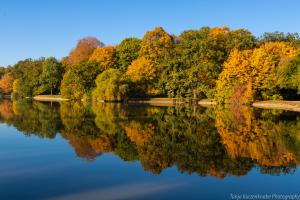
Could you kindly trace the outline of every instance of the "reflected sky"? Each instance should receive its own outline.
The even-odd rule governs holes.
[[[0,103],[0,199],[142,199],[198,199],[202,197],[206,199],[230,199],[230,194],[245,193],[249,194],[258,193],[297,193],[300,185],[298,168],[300,156],[300,114],[292,112],[254,109],[250,107],[218,107],[208,108],[183,106],[179,107],[159,107],[147,105],[104,104],[86,105],[79,103],[42,103],[22,100],[22,101],[4,101]]]

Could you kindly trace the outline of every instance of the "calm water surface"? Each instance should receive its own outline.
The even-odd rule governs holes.
[[[300,114],[273,110],[259,110],[247,107],[214,108],[192,107],[160,107],[156,106],[111,104],[85,105],[77,103],[42,103],[22,100],[13,102],[7,101],[0,102],[0,200],[23,199],[106,199],[110,200],[129,199],[232,199],[230,194],[300,194],[300,174],[298,168],[300,161]]]

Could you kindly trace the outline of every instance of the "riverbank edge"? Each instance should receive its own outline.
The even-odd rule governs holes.
[[[217,102],[211,100],[205,99],[197,101],[198,100],[193,100],[189,101],[180,99],[172,98],[136,98],[137,99],[132,98],[134,99],[129,99],[128,98],[127,103],[134,104],[146,104],[166,106],[171,106],[183,104],[191,103],[195,105],[199,105],[207,107],[208,106],[212,106],[217,105]],[[255,102],[251,105],[254,107],[266,109],[276,109],[293,111],[300,112],[300,101],[293,101],[273,100],[266,100],[268,101],[263,101]],[[59,102],[63,101],[67,101],[70,99],[64,98],[63,98],[59,95],[39,95],[32,98],[37,101],[49,102],[54,101]],[[107,101],[101,101],[105,103]]]
[[[37,101],[48,102],[58,102],[65,101],[69,101],[69,99],[65,98],[63,98],[59,95],[37,95],[39,96],[34,96],[33,99]]]
[[[274,100],[269,100],[267,101],[261,101],[253,103],[252,106],[254,107],[268,109],[273,109],[286,110],[291,111],[300,112],[300,101],[292,101]]]

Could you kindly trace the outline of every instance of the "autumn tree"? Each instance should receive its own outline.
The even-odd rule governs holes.
[[[161,27],[157,27],[153,30],[147,32],[144,36],[141,43],[140,56],[144,57],[153,63],[153,64],[158,65],[161,63],[164,58],[168,53],[174,46],[174,41],[171,35],[170,35]]]
[[[280,98],[280,94],[278,94],[282,80],[282,70],[289,60],[295,56],[296,52],[295,48],[288,44],[283,42],[276,42],[274,43],[268,43],[260,47],[253,50],[248,50],[242,51],[236,50],[231,53],[224,65],[224,69],[220,75],[216,88],[217,92],[217,96],[216,97],[219,102],[226,103],[248,103],[258,99],[269,99]]]
[[[97,47],[93,52],[89,58],[90,63],[91,62],[95,62],[99,63],[103,71],[111,68],[115,68],[117,63],[116,51],[115,47],[111,46],[105,46],[103,47]]]
[[[133,60],[134,60],[139,56],[139,52],[141,47],[141,40],[137,38],[125,38],[120,44],[116,46],[116,53],[118,61],[117,60],[118,65],[118,69],[122,72],[125,72],[130,64],[131,64]]]
[[[139,57],[131,63],[126,72],[126,73],[134,83],[133,87],[138,88],[139,92],[132,92],[135,93],[140,93],[140,95],[155,96],[162,94],[158,84],[159,80],[159,76],[163,70],[166,65],[170,53],[174,47],[174,41],[173,37],[166,32],[160,27],[156,27],[155,29],[146,33],[143,38],[141,42],[141,47],[139,53]]]
[[[0,91],[1,91],[5,94],[11,94],[13,90],[13,86],[14,78],[12,73],[10,72],[3,75],[3,76],[0,80]]]
[[[68,65],[72,65],[76,63],[84,61],[88,61],[89,58],[96,48],[103,45],[97,38],[93,37],[87,37],[80,40],[79,40],[75,48],[72,50],[67,58],[67,61]]]
[[[158,91],[156,89],[153,85],[153,80],[155,80],[156,76],[156,69],[152,63],[147,59],[143,57],[140,57],[132,62],[132,63],[128,68],[126,72],[126,75],[132,83],[132,85],[131,89],[134,90],[130,93],[137,95],[137,96],[142,95],[153,96],[157,95]]]
[[[93,92],[92,95],[94,101],[106,100],[109,101],[121,101],[125,99],[128,90],[128,86],[123,79],[121,73],[116,69],[108,69],[102,73],[97,76],[96,81],[96,87]]]

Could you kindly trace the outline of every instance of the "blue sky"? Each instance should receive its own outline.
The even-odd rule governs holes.
[[[300,32],[300,1],[294,0],[177,0],[58,0],[0,0],[0,66],[5,66],[11,64],[15,64],[19,59],[53,56],[60,58],[66,55],[76,44],[79,39],[86,36],[95,36],[107,45],[113,45],[118,43],[126,37],[142,37],[145,32],[152,29],[157,26],[161,26],[170,33],[175,34],[180,34],[183,30],[190,29],[197,29],[203,26],[228,26],[233,29],[240,28],[247,28],[254,34],[258,36],[264,32],[270,32],[278,30],[285,32]]]

